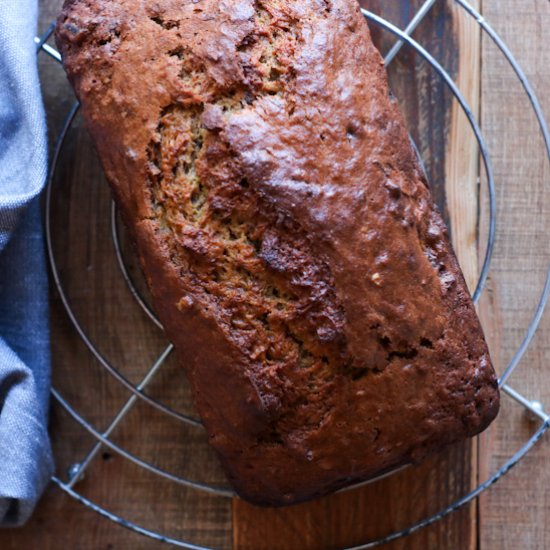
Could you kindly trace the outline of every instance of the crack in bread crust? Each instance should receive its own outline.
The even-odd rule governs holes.
[[[307,408],[307,400],[300,391],[294,395],[284,384],[285,371],[299,369],[306,372],[309,390],[320,388],[327,392],[334,377],[342,373],[348,360],[343,329],[343,310],[336,297],[331,274],[325,263],[312,255],[307,237],[297,224],[279,213],[274,206],[263,201],[242,176],[240,166],[216,126],[216,118],[230,116],[239,110],[249,108],[260,98],[283,94],[286,80],[292,77],[292,54],[299,37],[299,25],[281,13],[275,15],[257,2],[253,28],[237,48],[247,83],[239,89],[211,94],[208,103],[197,98],[209,87],[200,66],[192,67],[193,52],[172,51],[184,64],[182,84],[196,99],[189,105],[173,104],[164,109],[159,121],[157,134],[149,149],[152,211],[159,227],[159,236],[171,249],[173,258],[189,288],[200,289],[202,303],[216,312],[228,337],[244,350],[262,375],[256,377],[260,392],[268,398],[274,417],[265,440],[281,442],[279,431],[293,429],[291,416],[280,417],[280,410],[290,410],[299,404]],[[307,422],[316,428],[328,412],[329,401],[320,409],[317,398]],[[186,297],[182,297],[178,307],[186,308]],[[277,383],[264,376],[269,372]]]

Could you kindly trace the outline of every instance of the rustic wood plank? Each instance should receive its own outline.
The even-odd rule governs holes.
[[[474,293],[477,283],[480,266],[478,259],[478,210],[479,188],[479,146],[466,115],[456,99],[452,105],[449,138],[447,143],[445,185],[446,195],[449,206],[449,221],[451,229],[452,241],[470,292]],[[453,13],[459,47],[458,66],[455,82],[466,100],[476,120],[479,120],[481,96],[481,32],[479,26],[473,19],[466,17],[457,5],[453,4]],[[479,473],[478,464],[480,460],[478,438],[474,438],[470,445],[470,490],[479,483]],[[477,500],[465,510],[464,515],[469,514],[470,523],[468,548],[477,548],[478,530],[478,505]],[[471,0],[471,6],[480,11],[480,0]],[[467,489],[466,480],[463,489]]]
[[[449,138],[447,144],[445,184],[446,195],[449,206],[449,219],[454,247],[470,292],[474,293],[477,283],[479,270],[478,249],[479,146],[465,114],[456,99],[452,106]],[[458,67],[455,81],[467,102],[475,119],[479,121],[481,97],[481,32],[476,22],[465,16],[457,5],[453,4],[453,13],[459,47]],[[479,447],[477,438],[470,444],[470,489],[474,488],[479,481]],[[476,549],[478,534],[478,501],[468,507],[464,514],[469,513],[470,524],[468,548]],[[480,0],[472,0],[471,4],[475,9],[480,10]],[[466,479],[463,486],[466,490]]]
[[[445,166],[445,188],[449,211],[449,220],[452,233],[453,245],[457,254],[470,291],[474,292],[479,271],[477,242],[478,230],[479,154],[477,141],[467,118],[459,104],[456,100],[452,106]],[[480,105],[481,35],[480,28],[474,20],[464,16],[459,7],[454,4],[453,11],[458,43],[460,47],[458,59],[458,68],[455,81],[465,98],[475,118],[479,120]],[[480,5],[479,0],[474,0],[469,3],[479,11]]]
[[[358,490],[330,496],[314,502],[285,509],[259,509],[240,501],[234,501],[234,548],[252,550],[300,549],[305,550],[335,549],[358,544],[387,535],[435,513],[448,504],[450,499],[464,490],[464,480],[471,480],[470,463],[466,460],[463,445],[454,447],[416,468],[396,474],[390,478]],[[471,539],[471,519],[469,511],[465,509],[428,528],[383,547],[392,550],[425,549],[468,549]]]
[[[497,183],[499,225],[495,258],[488,290],[482,301],[481,313],[495,360],[502,371],[519,345],[534,309],[535,302],[543,284],[545,270],[550,260],[548,237],[550,233],[550,201],[548,197],[550,171],[533,116],[524,94],[508,66],[489,39],[483,38],[482,123],[493,158]],[[544,549],[550,547],[550,524],[547,517],[550,507],[550,439],[547,435],[522,463],[484,495],[480,502],[480,550]],[[516,56],[537,92],[546,116],[550,119],[550,54],[547,32],[550,22],[550,4],[544,0],[518,3],[512,0],[483,0],[484,16],[498,31]],[[480,477],[485,478],[498,467],[527,440],[535,426],[527,421],[522,409],[504,396],[499,419],[482,440],[484,461],[480,462]],[[509,383],[530,398],[537,399],[550,408],[550,321],[547,313],[529,351]]]
[[[239,501],[234,502],[234,547],[240,550],[273,550],[278,548],[329,549],[353,545],[377,538],[407,526],[436,512],[469,491],[477,481],[477,448],[474,442],[463,442],[423,465],[361,489],[328,497],[316,502],[280,510],[259,509]],[[400,99],[408,127],[422,154],[437,202],[451,226],[454,245],[471,288],[477,277],[477,234],[478,164],[476,142],[465,117],[441,81],[421,58],[406,47],[389,69],[390,82],[395,95]],[[479,108],[480,41],[477,29],[453,4],[440,2],[414,34],[457,80],[475,114]],[[428,548],[441,550],[474,549],[477,541],[476,508],[471,506],[427,529],[386,546],[390,549]],[[362,4],[404,28],[422,2],[399,2],[387,3],[370,1]],[[395,39],[374,28],[373,36],[381,51],[387,52]]]

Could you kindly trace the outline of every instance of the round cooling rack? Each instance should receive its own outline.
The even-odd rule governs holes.
[[[173,345],[167,345],[139,383],[134,384],[102,354],[79,320],[63,284],[61,271],[56,260],[52,228],[52,200],[61,153],[67,141],[67,136],[80,109],[77,102],[69,112],[57,140],[51,164],[46,197],[46,226],[47,244],[51,270],[57,290],[71,322],[79,336],[101,367],[130,393],[130,397],[114,417],[106,429],[98,430],[77,411],[58,389],[52,389],[53,396],[66,412],[95,439],[95,444],[85,458],[70,468],[67,481],[53,476],[52,481],[65,492],[99,514],[122,526],[153,539],[183,548],[208,550],[202,546],[173,538],[136,524],[96,504],[77,492],[75,486],[101,448],[105,447],[150,473],[197,491],[216,494],[222,497],[235,497],[234,492],[227,487],[189,479],[161,468],[141,458],[114,442],[110,436],[136,403],[141,401],[194,430],[203,430],[200,421],[191,415],[177,410],[147,393],[146,389],[173,350]],[[410,36],[438,0],[428,0],[421,7],[406,29],[402,30],[373,13],[363,10],[364,15],[370,23],[395,36],[397,42],[385,57],[386,65],[390,64],[403,46],[413,49],[443,82],[460,106],[468,121],[479,147],[488,200],[487,244],[473,299],[477,303],[483,292],[490,272],[497,234],[497,184],[492,166],[490,152],[475,116],[452,78],[431,54]],[[522,359],[537,329],[550,294],[550,267],[531,320],[524,332],[523,339],[498,381],[501,389],[524,408],[539,423],[533,435],[492,475],[472,491],[438,512],[416,523],[377,540],[368,541],[349,550],[368,549],[408,535],[439,520],[473,500],[503,476],[524,457],[550,427],[550,418],[541,404],[522,395],[506,383]],[[547,156],[550,162],[550,135],[538,100],[525,74],[504,42],[478,12],[464,0],[454,0],[467,16],[473,18],[509,64],[525,93],[542,135]],[[114,203],[111,208],[110,229],[116,260],[121,275],[133,298],[155,327],[163,329],[135,280],[123,250],[120,227]],[[57,61],[61,61],[59,53],[47,43],[53,31],[53,24],[41,38],[36,38],[37,52],[43,52]]]

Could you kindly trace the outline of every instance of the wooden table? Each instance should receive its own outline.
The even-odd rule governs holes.
[[[330,549],[356,544],[404,527],[444,507],[492,473],[535,431],[521,408],[504,395],[500,418],[479,441],[458,445],[422,465],[367,487],[288,509],[268,510],[187,489],[143,471],[108,448],[101,447],[75,489],[104,507],[149,528],[215,548],[270,550]],[[452,1],[438,0],[414,36],[436,56],[456,80],[479,118],[494,162],[500,223],[493,267],[479,309],[497,368],[502,371],[521,341],[544,280],[544,271],[549,259],[550,201],[547,197],[550,170],[525,97],[504,60],[472,21],[463,16]],[[60,278],[81,325],[100,350],[132,383],[137,384],[168,343],[131,297],[118,268],[110,236],[110,196],[88,137],[78,117],[68,136],[55,182],[52,209],[52,232]],[[485,186],[478,187],[478,156],[465,119],[438,79],[420,58],[405,49],[389,68],[394,93],[404,101],[408,126],[422,153],[437,198],[452,226],[454,243],[471,286],[480,267],[487,220]],[[550,549],[550,441],[548,434],[519,466],[473,504],[404,539],[385,545],[385,549],[489,550]],[[0,532],[0,549],[153,549],[165,546],[121,528],[82,506],[52,485],[25,529]],[[182,476],[224,484],[223,475],[201,431],[175,421],[145,403],[138,402],[110,435],[117,444],[164,469]],[[52,289],[53,382],[75,409],[99,430],[105,430],[130,394],[100,367],[71,327],[56,291]],[[545,0],[486,0],[473,2],[501,34],[527,72],[550,118],[550,47],[546,29],[550,28],[550,4]],[[511,382],[519,391],[550,406],[550,317],[545,315],[539,332]],[[59,476],[65,480],[68,467],[84,458],[95,442],[58,404],[52,404],[51,427]],[[59,132],[64,115],[74,100],[60,67],[42,55],[40,63],[52,139]],[[193,413],[184,377],[171,357],[148,386],[147,393],[169,405]],[[404,27],[422,2],[365,0],[362,4]],[[58,11],[62,0],[40,0],[43,31]],[[375,29],[375,37],[383,52],[393,43],[388,35]],[[126,243],[121,237],[132,277],[142,286]]]

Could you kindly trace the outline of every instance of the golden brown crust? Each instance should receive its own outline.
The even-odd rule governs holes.
[[[241,495],[259,504],[280,505],[308,499],[422,457],[430,451],[483,430],[498,412],[498,391],[486,344],[447,234],[413,154],[398,109],[389,96],[383,62],[371,43],[368,30],[354,0],[159,0],[155,2],[91,0],[68,0],[58,21],[57,38],[66,67],[126,223],[134,237],[156,309],[189,374],[199,412],[232,481]]]

